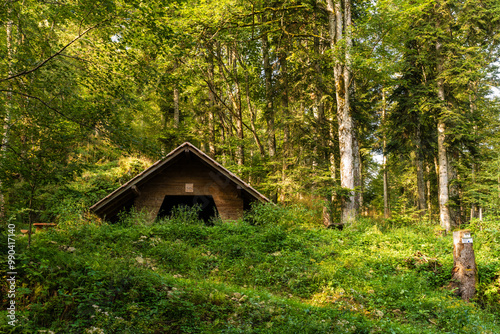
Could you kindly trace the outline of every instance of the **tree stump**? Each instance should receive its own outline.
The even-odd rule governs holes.
[[[475,287],[477,274],[475,258],[470,230],[453,231],[453,237],[454,249],[453,251],[454,263],[452,271],[452,286],[456,288],[455,293],[467,302],[471,298],[472,298],[476,291]]]

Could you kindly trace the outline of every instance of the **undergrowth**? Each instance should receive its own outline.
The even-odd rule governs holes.
[[[448,289],[452,264],[452,241],[450,236],[443,237],[433,224],[362,219],[341,231],[315,227],[309,210],[299,206],[287,207],[268,205],[254,207],[243,220],[232,222],[212,221],[208,224],[198,220],[196,212],[181,210],[171,217],[147,225],[145,216],[138,212],[123,216],[117,224],[110,224],[80,213],[61,216],[58,228],[34,235],[28,250],[26,237],[18,236],[16,247],[17,278],[16,315],[19,324],[14,328],[7,323],[7,286],[2,279],[0,331],[7,333],[31,333],[40,330],[50,330],[56,333],[330,333],[500,333],[500,324],[495,316],[499,310],[499,222],[471,223],[479,272],[478,295],[469,303],[463,302]],[[6,251],[2,248],[1,267],[5,277]]]

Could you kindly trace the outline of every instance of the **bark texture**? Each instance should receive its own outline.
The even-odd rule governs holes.
[[[355,195],[353,190],[355,186],[354,176],[353,135],[353,121],[350,112],[350,97],[349,93],[350,77],[350,49],[352,44],[351,33],[351,8],[349,0],[344,1],[345,15],[343,15],[342,8],[340,1],[333,3],[333,0],[327,0],[327,9],[329,13],[329,20],[330,40],[331,48],[335,50],[336,44],[344,39],[344,31],[346,32],[345,41],[346,48],[345,53],[346,65],[342,64],[339,59],[334,59],[334,73],[336,97],[340,155],[340,179],[342,188],[348,189],[342,200],[341,224],[348,224],[355,220],[356,216],[356,212]]]
[[[445,141],[445,135],[446,127],[443,121],[440,120],[438,123],[438,156],[439,178],[439,198],[440,220],[440,224],[442,228],[449,232],[451,227],[451,221],[448,206],[449,195],[448,192],[448,183],[447,150],[444,143]]]
[[[473,247],[473,243],[463,243],[462,241],[465,235],[470,234],[469,230],[454,231],[453,234],[454,249],[453,251],[454,263],[452,271],[452,279],[453,281],[452,286],[456,288],[455,293],[460,296],[463,300],[467,301],[474,296],[476,291],[475,286],[476,282],[477,272]]]
[[[445,145],[446,133],[446,125],[441,114],[439,115],[437,128],[438,132],[438,143],[439,189],[440,225],[449,233],[451,226],[451,220],[448,205],[449,198],[448,187],[449,182],[448,175],[448,168],[447,149]],[[445,84],[442,75],[444,69],[442,53],[442,44],[439,39],[436,43],[437,65],[437,73],[438,77],[437,82],[437,89],[438,97],[442,104],[443,111],[447,109],[446,105]],[[439,30],[441,23],[439,17],[436,21],[436,26]],[[440,4],[438,0],[437,5],[439,9]]]

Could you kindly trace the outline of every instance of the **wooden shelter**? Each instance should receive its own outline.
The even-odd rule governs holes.
[[[270,202],[267,198],[193,145],[189,142],[185,142],[159,161],[93,205],[90,209],[102,218],[112,221],[116,220],[119,212],[127,210],[133,207],[140,211],[145,210],[149,215],[152,222],[156,218],[170,215],[172,208],[181,205],[192,206],[196,204],[201,206],[200,217],[205,220],[217,214],[224,220],[235,220],[242,217],[244,210],[248,209],[251,202]]]

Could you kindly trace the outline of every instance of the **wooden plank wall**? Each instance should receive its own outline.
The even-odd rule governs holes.
[[[210,195],[214,198],[219,214],[223,220],[235,220],[241,218],[243,214],[243,199],[235,185],[228,179],[222,175],[215,172],[195,157],[188,155],[184,155],[180,159],[143,185],[138,187],[140,194],[135,200],[134,206],[139,210],[145,210],[150,213],[152,221],[156,218],[162,203],[166,195],[192,195],[197,196]],[[186,192],[186,183],[193,183],[193,192]]]

